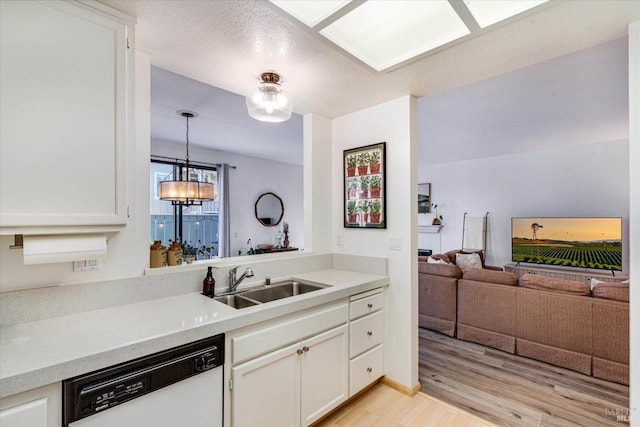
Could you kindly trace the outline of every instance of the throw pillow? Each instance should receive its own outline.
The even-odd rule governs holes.
[[[480,257],[477,253],[468,254],[456,253],[456,264],[463,272],[469,269],[475,268],[478,269],[482,269],[482,263]]]
[[[604,281],[598,280],[594,278],[591,278],[590,283],[590,290],[593,291],[594,287],[599,284],[601,283],[605,283]]]
[[[607,299],[626,302],[629,302],[629,283],[621,283],[599,282],[592,290],[592,294],[594,297]]]
[[[427,263],[434,264],[450,264],[447,262],[443,259],[436,259],[431,256],[430,255],[427,259]]]
[[[587,283],[553,278],[527,273],[522,276],[519,281],[519,287],[542,290],[565,293],[584,296],[590,296],[591,292]]]

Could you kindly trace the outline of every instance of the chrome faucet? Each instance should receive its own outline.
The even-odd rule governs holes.
[[[243,274],[238,278],[236,278],[238,266],[237,266],[230,269],[229,274],[229,284],[228,293],[234,292],[238,286],[245,278],[254,276],[253,270],[251,268],[247,268]]]

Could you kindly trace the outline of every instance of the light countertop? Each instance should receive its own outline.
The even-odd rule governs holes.
[[[290,279],[316,283],[331,286],[313,292],[238,310],[197,293],[181,295],[8,326],[0,327],[0,398],[89,372],[221,333],[227,332],[267,320],[334,301],[389,284],[389,277],[342,270],[330,269],[294,275]]]

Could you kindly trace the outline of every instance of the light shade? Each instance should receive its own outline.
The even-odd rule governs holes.
[[[280,78],[278,74],[266,72],[262,74],[262,81],[254,92],[245,98],[249,116],[257,120],[274,123],[286,121],[291,118],[292,105],[291,101],[285,96],[279,83]]]
[[[174,180],[172,181],[161,181],[159,184],[159,199],[167,201],[171,201],[173,205],[201,205],[204,200],[214,200],[214,185],[210,183],[198,181],[182,181]]]

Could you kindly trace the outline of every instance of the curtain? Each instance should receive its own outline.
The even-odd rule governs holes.
[[[230,257],[230,229],[229,194],[229,164],[220,164],[218,168],[218,191],[220,204],[219,207],[219,237],[219,257]]]

